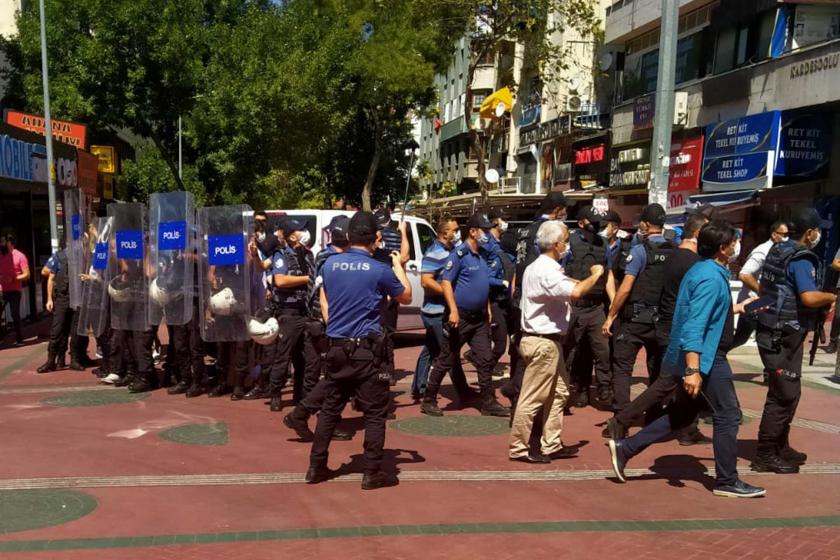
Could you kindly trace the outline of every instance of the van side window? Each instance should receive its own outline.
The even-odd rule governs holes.
[[[421,251],[424,254],[433,243],[437,237],[433,229],[422,223],[417,223],[416,225]]]

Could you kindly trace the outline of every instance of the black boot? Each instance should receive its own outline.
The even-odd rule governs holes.
[[[176,385],[168,388],[167,393],[171,395],[176,395],[183,394],[187,392],[190,386],[186,381],[181,381]]]
[[[421,413],[425,414],[429,416],[439,417],[443,416],[443,412],[439,407],[437,403],[437,399],[436,395],[430,395],[428,391],[421,404],[421,408],[420,409]]]
[[[310,416],[309,412],[300,406],[296,406],[294,410],[283,418],[283,424],[294,431],[302,442],[310,442],[314,440],[314,434],[310,429],[307,422]]]
[[[262,383],[258,383],[243,396],[243,400],[256,400],[260,399],[267,398],[267,389]]]
[[[71,356],[71,361],[69,365],[69,369],[75,371],[84,371],[85,367],[81,364],[79,362],[76,358]]]
[[[205,390],[202,384],[193,382],[185,393],[186,398],[192,398],[200,396],[204,394]]]
[[[58,369],[62,369],[66,367],[66,354],[62,353],[57,359],[56,365]]]
[[[482,396],[482,403],[480,411],[482,416],[510,417],[510,410],[502,405],[497,401],[493,392],[488,392]]]
[[[140,393],[154,390],[160,387],[157,376],[154,373],[149,375],[138,377],[128,386],[128,391],[131,393]]]
[[[270,403],[270,410],[273,412],[278,412],[282,410],[282,398],[279,396],[272,396]]]
[[[44,364],[40,366],[36,369],[37,373],[43,373],[52,372],[57,370],[56,359],[55,354],[49,354],[47,360]]]

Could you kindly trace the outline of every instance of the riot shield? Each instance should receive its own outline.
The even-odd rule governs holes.
[[[84,336],[92,335],[96,337],[101,336],[108,326],[109,306],[108,286],[113,277],[114,263],[111,246],[113,242],[113,218],[98,218],[93,222],[91,234],[94,244],[94,249],[91,253],[90,266],[82,283],[82,303],[78,311],[79,315],[77,334]]]
[[[243,341],[249,340],[248,322],[251,312],[251,293],[252,263],[247,250],[248,240],[252,237],[254,226],[252,209],[245,205],[209,207],[199,209],[197,214],[199,241],[200,278],[198,283],[201,303],[201,337],[208,342]]]
[[[90,263],[90,247],[86,238],[89,209],[89,197],[78,189],[64,191],[63,196],[63,208],[65,223],[65,245],[68,264],[69,298],[71,308],[76,309],[82,305],[82,282],[79,276],[86,272]]]
[[[147,266],[146,219],[145,205],[141,203],[113,203],[108,205],[108,215],[113,217],[114,240],[112,257],[115,261],[115,269],[108,287],[110,302],[112,328],[118,330],[143,331],[149,329],[148,314],[148,295],[146,270]]]
[[[192,294],[194,294],[194,203],[193,194],[186,192],[152,193],[149,204],[149,236],[151,271],[152,280],[149,285],[149,323],[155,325],[165,321],[167,325],[183,325],[189,322],[193,316]]]

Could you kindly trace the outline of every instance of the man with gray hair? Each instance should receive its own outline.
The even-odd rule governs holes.
[[[533,463],[547,463],[556,458],[568,457],[573,455],[562,448],[561,437],[564,407],[568,398],[568,376],[563,357],[562,342],[568,330],[572,303],[585,296],[605,273],[602,265],[592,265],[589,278],[579,281],[567,277],[559,263],[568,252],[569,234],[565,225],[557,221],[546,221],[540,226],[536,236],[541,255],[526,268],[522,279],[521,316],[522,338],[519,349],[526,366],[521,393],[512,423],[509,454],[511,460]],[[540,450],[530,450],[529,443],[535,418],[542,411],[542,434]]]

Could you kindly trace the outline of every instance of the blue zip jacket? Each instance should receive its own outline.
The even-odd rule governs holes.
[[[708,375],[712,367],[721,339],[729,310],[732,305],[727,270],[713,259],[706,259],[695,264],[686,274],[681,282],[667,351],[663,360],[663,368],[666,373],[680,377],[684,376],[686,365],[684,354],[688,352],[696,352],[700,354],[700,370],[703,375]]]

